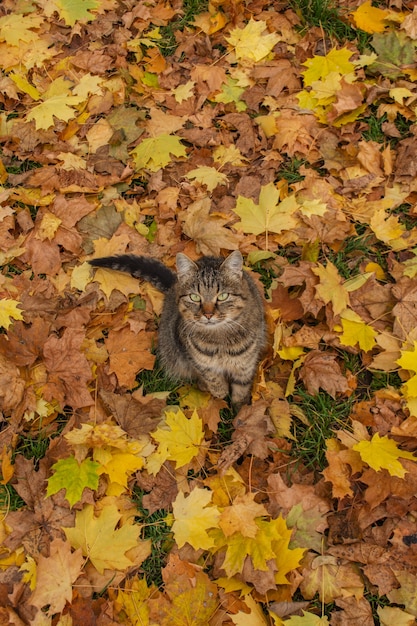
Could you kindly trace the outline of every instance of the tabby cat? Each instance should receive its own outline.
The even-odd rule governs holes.
[[[146,280],[166,294],[159,327],[158,356],[167,374],[175,379],[187,379],[196,382],[201,389],[208,391],[215,397],[223,398],[230,393],[232,402],[237,408],[250,402],[252,385],[257,366],[266,343],[266,328],[262,298],[251,276],[243,270],[243,259],[240,251],[234,251],[227,258],[206,256],[195,262],[182,253],[177,254],[176,260],[177,274],[158,260],[151,257],[128,255],[98,258],[90,261],[91,265],[122,271]]]

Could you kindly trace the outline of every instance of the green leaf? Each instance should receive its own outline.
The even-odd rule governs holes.
[[[53,495],[62,489],[66,489],[66,498],[71,507],[80,500],[85,486],[95,490],[98,488],[99,476],[98,472],[100,464],[87,458],[80,463],[72,456],[58,461],[52,467],[55,473],[48,480],[47,497]]]
[[[391,31],[387,33],[376,33],[372,39],[371,44],[378,55],[377,61],[369,66],[372,73],[379,72],[384,76],[395,80],[403,74],[401,67],[413,64],[415,59],[415,46],[411,40],[402,32]]]
[[[90,13],[90,9],[95,9],[100,6],[100,2],[97,0],[54,0],[54,3],[59,15],[65,22],[68,26],[74,26],[76,22],[85,22],[95,20],[95,16]]]
[[[247,107],[246,103],[240,99],[245,90],[246,89],[238,85],[238,81],[228,76],[226,83],[222,84],[221,92],[217,94],[213,99],[216,102],[228,104],[229,103],[234,103],[238,112],[246,111]]]

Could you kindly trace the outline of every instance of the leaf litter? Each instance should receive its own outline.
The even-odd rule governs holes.
[[[187,2],[93,0],[16,2],[4,0],[0,8],[0,290],[0,448],[1,472],[0,617],[3,624],[211,624],[414,624],[416,619],[417,371],[416,80],[417,17],[410,3],[349,2],[340,17],[356,36],[342,42],[317,27],[304,28],[298,3],[220,0],[203,5],[192,15]],[[216,255],[240,248],[265,294],[271,343],[255,382],[252,406],[229,418],[227,404],[188,386],[177,388],[158,378],[154,352],[162,295],[140,281],[89,268],[89,258],[128,252],[155,256],[173,268],[176,253]],[[152,539],[146,516],[161,513],[166,539]],[[325,402],[345,403],[344,413],[326,423]],[[159,540],[164,547],[153,579],[148,566]],[[308,452],[311,438],[313,449],[323,445],[324,467]],[[323,404],[302,404],[307,395]]]

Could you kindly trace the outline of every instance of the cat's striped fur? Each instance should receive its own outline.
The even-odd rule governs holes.
[[[125,255],[95,259],[89,262],[94,266],[104,267],[126,272],[146,280],[166,294],[159,327],[158,354],[165,371],[174,378],[196,381],[201,389],[207,390],[215,397],[223,398],[230,393],[233,404],[239,406],[250,402],[252,384],[260,358],[266,343],[266,328],[262,298],[251,276],[243,270],[243,259],[240,251],[234,251],[227,258],[206,256],[194,262],[182,253],[177,255],[177,274],[156,259],[141,256]]]

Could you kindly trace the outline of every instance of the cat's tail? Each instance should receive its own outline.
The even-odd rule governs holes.
[[[108,268],[128,273],[137,278],[143,279],[149,282],[156,288],[163,292],[167,292],[176,281],[176,274],[157,259],[150,257],[125,254],[116,256],[103,257],[90,260],[89,263],[94,267]]]

